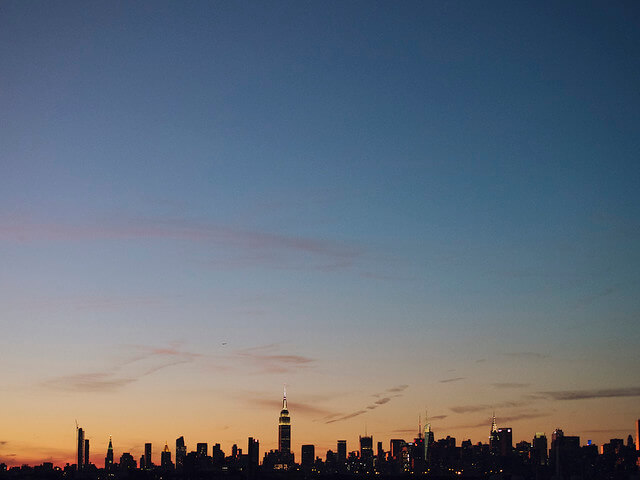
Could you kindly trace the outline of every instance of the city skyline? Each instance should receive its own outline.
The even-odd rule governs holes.
[[[259,451],[258,462],[262,463],[262,455],[266,456],[269,451],[276,451],[287,455],[291,452],[299,464],[303,455],[296,454],[303,451],[305,446],[314,447],[315,454],[322,458],[326,457],[330,450],[340,458],[341,443],[345,454],[353,452],[361,452],[364,438],[370,439],[368,447],[374,457],[373,448],[374,442],[389,446],[389,452],[393,451],[393,443],[398,441],[409,442],[416,440],[428,440],[427,445],[437,440],[451,437],[448,432],[439,432],[437,437],[432,429],[429,417],[425,415],[423,429],[422,416],[419,415],[418,426],[411,436],[407,430],[396,431],[396,435],[381,440],[365,428],[364,433],[358,435],[358,441],[335,440],[332,446],[319,446],[312,442],[313,438],[307,438],[299,441],[295,448],[290,448],[292,425],[289,415],[286,388],[282,400],[282,408],[277,424],[277,437],[276,448],[269,448],[270,442],[262,443],[264,450]],[[139,457],[141,470],[147,465],[165,466],[164,455],[168,452],[167,461],[175,468],[170,456],[175,454],[176,464],[184,460],[177,461],[178,448],[183,448],[182,460],[189,450],[203,456],[209,455],[209,447],[215,449],[217,445],[224,447],[219,440],[213,439],[205,442],[201,439],[195,439],[195,448],[189,449],[189,443],[182,435],[176,438],[173,451],[169,445],[169,440],[164,441],[164,448],[154,455],[152,447],[154,443],[145,441],[142,447],[114,449],[112,442],[112,435],[109,435],[108,443],[105,450],[106,454],[103,458],[104,468],[111,468],[120,455],[131,455],[133,460]],[[514,437],[511,426],[498,426],[495,411],[486,426],[488,433],[484,439],[479,440],[468,437],[456,438],[459,442],[470,441],[472,445],[483,444],[499,450],[505,447],[499,443],[504,431],[508,436],[508,443],[513,449],[518,441],[534,440],[541,436],[546,436],[547,432],[538,430],[530,439]],[[75,452],[69,454],[70,458],[76,458],[76,465],[86,465],[90,464],[101,467],[101,462],[91,461],[90,446],[90,437],[85,437],[87,431],[76,422],[76,431],[75,435],[76,447]],[[624,440],[628,437],[632,438],[635,450],[639,450],[637,446],[640,438],[640,419],[637,419],[627,435],[615,437]],[[61,458],[48,457],[37,461],[30,465],[38,465],[44,462],[50,462],[59,467],[75,463]],[[0,462],[10,467],[30,464],[15,458],[4,459],[0,457]],[[579,432],[567,432],[581,439],[581,445],[599,445],[590,439],[583,439]],[[242,451],[244,444],[236,442],[231,446],[227,445],[221,450],[227,454],[239,447]],[[262,441],[248,434],[249,444]],[[100,458],[101,454],[98,449],[92,456]],[[552,432],[563,430],[557,425]],[[284,434],[282,429],[283,425],[289,427]],[[285,457],[287,461],[294,462],[294,458]],[[502,450],[502,456],[508,455]],[[601,445],[615,438],[610,438]],[[635,436],[632,434],[635,427]],[[246,449],[247,454],[251,447]]]
[[[3,0],[0,7],[0,227],[0,462],[27,462],[67,458],[76,440],[75,420],[84,428],[91,459],[102,459],[110,434],[116,451],[137,451],[150,441],[158,452],[172,438],[243,445],[251,435],[263,451],[277,448],[281,385],[288,387],[293,452],[313,442],[317,454],[342,439],[354,446],[365,431],[382,440],[412,435],[426,409],[434,432],[484,442],[491,416],[525,440],[558,427],[599,444],[629,432],[629,420],[640,418],[640,188],[640,54],[640,2],[611,3],[412,1],[243,2],[140,0],[136,2]]]

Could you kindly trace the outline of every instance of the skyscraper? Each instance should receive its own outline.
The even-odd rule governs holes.
[[[84,439],[84,430],[81,428],[77,428],[77,466],[78,470],[83,469],[84,459],[84,446],[85,448]]]
[[[152,444],[150,443],[145,443],[144,464],[145,469],[149,470],[150,469],[151,469],[153,465],[152,460]]]
[[[506,428],[499,428],[498,430],[500,451],[500,455],[504,457],[511,455],[513,450],[512,435],[512,429],[508,427]]]
[[[87,466],[88,466],[90,462],[89,459],[89,439],[85,439],[84,444],[84,465]]]
[[[201,442],[196,444],[196,450],[197,456],[202,458],[207,457],[208,453],[208,443],[206,442]]]
[[[344,465],[346,463],[347,453],[347,441],[345,440],[338,440],[337,443],[337,460],[340,465]]]
[[[283,406],[279,418],[278,441],[279,451],[282,453],[289,453],[291,445],[291,429],[289,412],[287,408],[286,390],[285,388],[283,396]]]
[[[315,458],[315,447],[312,443],[307,445],[302,445],[301,450],[301,465],[304,470],[311,470],[314,464]]]
[[[165,447],[161,453],[161,467],[164,471],[165,470],[173,469],[173,465],[171,459],[171,453],[170,451],[167,443],[165,443]]]
[[[183,435],[176,440],[176,469],[181,470],[184,465],[184,460],[186,456],[186,447]]]
[[[495,413],[494,413],[492,417],[492,422],[489,439],[490,451],[493,454],[500,454],[500,435],[497,427]]]
[[[360,457],[363,464],[368,467],[373,467],[373,437],[365,435],[359,437],[360,445]]]
[[[531,450],[533,463],[539,466],[547,465],[548,461],[548,444],[546,435],[542,432],[537,432],[533,438],[532,451]]]
[[[107,453],[105,459],[105,470],[110,471],[113,467],[114,455],[111,437],[110,436]]]

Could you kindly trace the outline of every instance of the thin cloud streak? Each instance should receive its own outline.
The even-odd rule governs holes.
[[[503,353],[502,355],[510,358],[517,359],[532,360],[536,360],[548,358],[548,355],[541,354],[536,352],[511,352],[509,353]]]
[[[529,386],[531,384],[527,383],[508,382],[504,382],[502,383],[492,383],[491,385],[495,388],[503,389],[516,388],[524,388]]]
[[[383,393],[378,393],[371,395],[378,398],[374,403],[352,413],[335,418],[327,419],[326,424],[329,424],[350,419],[368,412],[388,403],[394,398],[402,396],[402,392],[407,389],[409,385],[404,384],[386,389]],[[385,392],[390,393],[396,393],[393,395],[381,397]]]
[[[232,356],[259,368],[260,373],[283,373],[292,371],[296,369],[303,369],[313,366],[315,360],[309,357],[298,355],[294,355],[277,353],[279,346],[275,344],[268,345],[250,348],[234,352]]]
[[[634,397],[640,397],[640,387],[624,387],[623,388],[605,389],[583,390],[552,391],[540,392],[540,394],[554,400],[558,400],[562,401],[569,400],[581,400],[603,398]]]
[[[448,383],[457,382],[466,379],[466,377],[453,377],[455,378],[451,378],[440,380],[439,383]]]
[[[483,404],[473,405],[459,406],[449,407],[452,412],[460,414],[465,413],[471,413],[499,408],[507,408],[520,407],[528,405],[533,402],[530,400],[515,400],[511,401],[507,401],[494,404]]]
[[[136,346],[135,350],[143,350],[142,354],[137,354],[102,371],[81,373],[56,377],[41,382],[41,386],[48,389],[64,391],[93,393],[98,392],[113,392],[121,389],[143,378],[170,367],[190,362],[201,355],[196,353],[181,351],[174,347],[154,347]]]
[[[360,255],[360,249],[326,240],[293,236],[261,231],[248,230],[183,220],[165,220],[139,219],[126,222],[107,222],[97,225],[79,225],[18,222],[4,221],[0,226],[0,240],[21,241],[76,241],[110,239],[168,239],[206,242],[249,251],[285,250],[296,251],[339,259],[352,259]],[[350,264],[337,262],[333,264],[336,268]]]

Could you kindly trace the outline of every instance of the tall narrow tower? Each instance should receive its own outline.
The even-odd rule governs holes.
[[[494,411],[492,418],[492,422],[490,434],[489,438],[490,450],[491,454],[495,454],[499,453],[500,447],[500,434],[497,427],[495,413]]]
[[[287,408],[286,387],[285,387],[283,395],[283,405],[282,409],[280,413],[279,421],[278,440],[279,451],[282,453],[290,453],[291,441],[291,429],[289,412]]]
[[[112,442],[111,436],[110,436],[107,453],[105,459],[105,470],[109,471],[113,468],[113,464],[114,456]]]
[[[77,429],[77,466],[78,470],[82,469],[84,465],[84,451],[85,447],[84,436],[84,431],[81,427]]]

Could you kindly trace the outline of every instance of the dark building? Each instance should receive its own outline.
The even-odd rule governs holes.
[[[137,469],[137,465],[135,460],[132,455],[128,452],[126,452],[121,455],[120,459],[119,468],[124,471],[133,470]]]
[[[500,437],[498,429],[496,423],[495,412],[492,417],[492,423],[490,431],[489,442],[490,450],[491,454],[496,455],[500,454]]]
[[[77,468],[82,470],[84,463],[84,450],[85,446],[84,439],[84,430],[81,428],[77,428]]]
[[[278,448],[281,453],[290,453],[291,447],[291,429],[289,412],[287,406],[286,391],[285,389],[283,396],[283,404],[282,409],[280,413],[279,419],[278,438]]]
[[[311,443],[306,445],[302,445],[301,450],[301,465],[304,470],[311,470],[313,467],[315,459],[315,447]]]
[[[363,464],[367,467],[371,468],[373,465],[373,437],[365,435],[359,437],[360,447],[360,458]]]
[[[186,456],[187,451],[183,435],[176,440],[176,470],[182,470],[184,466],[184,460]]]
[[[152,460],[152,444],[150,443],[145,443],[144,464],[144,468],[148,470],[152,469],[153,465]]]
[[[578,436],[565,436],[561,429],[557,429],[553,432],[551,445],[549,462],[556,476],[561,477],[567,477],[573,472],[579,472],[581,468],[581,462],[580,439]]]
[[[109,471],[113,468],[114,456],[112,442],[111,438],[110,436],[107,453],[105,459],[105,470]]]
[[[259,441],[252,437],[248,437],[248,464],[256,469],[259,464]]]
[[[208,443],[204,442],[200,442],[202,443],[197,443],[196,450],[196,452],[199,457],[206,457],[208,454]]]
[[[339,465],[343,465],[346,463],[347,455],[347,441],[345,440],[338,440],[337,443],[337,461]]]
[[[90,464],[89,445],[89,439],[85,439],[84,444],[84,463],[85,467],[89,465]]]
[[[635,445],[636,451],[640,451],[640,420],[639,418],[636,422],[636,434]]]
[[[171,458],[171,453],[170,451],[167,443],[165,443],[165,447],[161,453],[161,468],[165,470],[172,470],[173,468],[173,464]]]
[[[391,439],[390,442],[390,454],[393,460],[398,461],[402,460],[401,459],[401,453],[402,449],[406,442],[404,440],[400,439]]]
[[[513,450],[512,435],[512,428],[508,427],[503,428],[498,428],[498,434],[499,452],[502,457],[506,457],[511,455]]]
[[[531,454],[531,461],[533,465],[544,466],[548,464],[548,445],[547,438],[545,434],[537,431],[533,439]]]
[[[426,465],[424,456],[425,452],[424,439],[420,433],[418,438],[415,438],[410,451],[411,458],[410,459],[411,470],[415,473],[422,473],[426,471]]]

